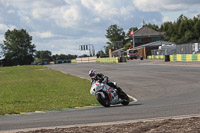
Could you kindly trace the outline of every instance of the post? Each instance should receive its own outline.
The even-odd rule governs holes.
[[[112,55],[112,52],[110,47],[109,52],[109,56],[111,59]]]
[[[133,46],[133,50],[135,48],[135,44],[134,37],[134,32],[133,30],[132,35]]]
[[[144,47],[144,56],[145,60],[147,56],[146,53],[146,47]]]

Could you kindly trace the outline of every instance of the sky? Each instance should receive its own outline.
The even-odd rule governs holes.
[[[126,32],[132,27],[136,27],[141,28],[143,19],[147,23],[155,24],[159,26],[163,23],[169,21],[176,21],[178,17],[182,14],[188,18],[192,18],[198,14],[200,14],[200,0],[130,0],[0,0],[0,43],[3,43],[4,38],[4,34],[7,30],[20,29],[26,29],[29,34],[33,37],[32,43],[36,45],[36,50],[48,50],[52,52],[52,54],[73,54],[77,55],[88,54],[88,51],[80,51],[78,46],[83,45],[92,44],[94,47],[96,52],[100,50],[104,50],[104,47],[109,40],[105,37],[106,31],[110,25],[116,24]]]

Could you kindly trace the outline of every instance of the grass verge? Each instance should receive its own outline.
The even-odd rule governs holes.
[[[17,66],[15,67],[4,67],[0,68],[0,115],[9,114],[17,114],[21,112],[32,112],[37,111],[52,110],[66,108],[71,108],[79,106],[79,107],[86,106],[98,103],[94,96],[90,95],[89,91],[90,85],[89,80],[79,78],[68,74],[64,74],[58,71],[54,70],[41,66]]]

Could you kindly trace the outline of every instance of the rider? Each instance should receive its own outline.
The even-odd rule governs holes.
[[[112,82],[109,81],[107,76],[105,76],[101,73],[96,73],[96,71],[91,69],[89,72],[89,75],[91,79],[91,84],[93,81],[97,81],[102,82],[110,86],[111,87],[115,88],[116,90],[117,88],[117,92],[119,96],[119,97],[123,99],[123,95],[124,93],[121,88],[117,86]]]

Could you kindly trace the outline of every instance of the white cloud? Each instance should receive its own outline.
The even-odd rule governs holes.
[[[164,16],[162,20],[162,22],[167,22],[171,21],[169,17],[168,16]]]
[[[79,50],[79,46],[82,45],[93,44],[94,47],[96,51],[97,51],[104,48],[102,47],[107,44],[101,42],[106,42],[106,39],[103,37],[99,37],[95,38],[91,37],[82,37],[84,38],[64,39],[54,40],[42,42],[32,42],[37,45],[37,50],[48,50],[52,51],[53,54],[62,54],[60,53],[67,54],[75,54],[80,55],[86,53],[88,53],[88,51],[81,51]]]
[[[34,42],[39,50],[50,50],[54,53],[60,53],[66,51],[70,53],[81,53],[78,50],[78,45],[85,44],[94,44],[97,50],[101,50],[108,40],[105,38],[106,30],[111,24],[116,24],[127,31],[131,27],[140,27],[143,19],[145,22],[159,25],[163,22],[171,20],[172,21],[176,19],[181,13],[191,17],[199,13],[200,13],[200,0],[155,0],[151,1],[147,0],[81,0],[13,0],[0,0],[0,35],[4,32],[9,29],[19,29],[23,28],[27,30],[33,38]]]
[[[51,10],[45,9],[35,8],[37,9],[33,9],[32,13],[32,17],[35,19],[43,19],[44,17],[44,19],[49,16],[47,15],[51,12],[48,12]]]
[[[0,34],[0,43],[3,43],[4,37],[4,35]]]
[[[42,39],[47,38],[57,37],[59,35],[54,35],[53,33],[49,32],[33,32],[29,34],[33,35],[31,36],[42,38]]]
[[[129,2],[124,3],[124,1],[117,1],[111,0],[113,1],[103,0],[81,0],[81,2],[83,6],[91,11],[93,11],[93,13],[97,14],[103,18],[116,16],[127,15],[131,13],[131,12],[129,11],[134,10],[134,6]]]
[[[196,13],[200,12],[200,1],[198,0],[162,0],[155,0],[151,1],[147,0],[132,0],[134,4],[135,7],[139,10],[145,12],[159,12],[163,15],[162,22],[170,21],[174,21],[182,14],[186,16],[191,18],[195,16]]]
[[[16,27],[12,25],[8,25],[2,24],[0,22],[0,33],[3,33],[7,31],[8,30],[12,30]]]
[[[7,30],[8,29],[9,29],[7,25],[1,24],[0,25],[0,32],[2,32],[3,30],[3,32]]]
[[[65,27],[76,26],[77,23],[81,20],[81,16],[79,10],[80,9],[76,6],[71,6],[69,9],[63,8],[60,9],[59,13],[63,15],[61,17],[60,14],[58,18],[55,16],[53,17],[57,20],[58,20],[57,23],[60,24]]]
[[[155,0],[151,1],[147,0],[132,0],[134,4],[138,9],[146,12],[151,11],[157,11],[161,12],[168,11],[182,11],[187,10],[194,7],[194,6],[199,5],[200,5],[200,1],[196,0],[189,0],[191,1],[183,0]]]
[[[77,25],[77,24],[81,19],[81,12],[79,11],[79,7],[75,5],[69,7],[67,6],[63,6],[51,8],[34,8],[32,11],[32,17],[35,19],[41,20],[42,19],[50,21],[52,21],[56,22],[57,26],[64,27],[78,26]]]
[[[8,13],[11,14],[15,13],[15,11],[13,10],[8,10]]]

